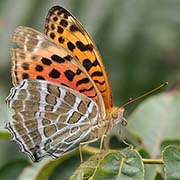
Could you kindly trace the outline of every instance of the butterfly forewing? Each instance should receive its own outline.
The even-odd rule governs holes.
[[[51,40],[41,33],[33,29],[26,27],[18,27],[15,32],[13,36],[13,41],[20,47],[18,48],[12,49],[11,53],[12,55],[13,64],[12,73],[13,81],[15,85],[20,83],[24,79],[38,79],[45,80],[53,82],[64,85],[82,93],[92,99],[96,102],[98,102],[98,98],[97,93],[92,82],[87,76],[75,63],[75,57],[71,56],[64,48],[55,44]]]
[[[49,155],[54,157],[58,157],[71,151],[78,148],[80,142],[92,140],[96,140],[92,132],[94,127],[97,123],[99,112],[98,108],[95,102],[83,95],[71,89],[64,86],[41,80],[23,80],[17,87],[12,89],[10,94],[6,100],[8,105],[16,111],[13,117],[13,121],[7,124],[7,127],[13,135],[13,140],[19,143],[23,151],[29,154],[33,161],[39,161],[43,156]]]
[[[66,49],[72,54],[77,57],[77,59],[84,68],[88,74],[89,74],[99,90],[103,98],[105,105],[106,109],[111,108],[112,106],[112,99],[111,90],[102,59],[97,48],[95,44],[89,35],[80,23],[72,14],[62,7],[58,6],[53,6],[49,11],[46,19],[45,26],[45,32],[48,37],[49,37],[60,46],[62,46]]]

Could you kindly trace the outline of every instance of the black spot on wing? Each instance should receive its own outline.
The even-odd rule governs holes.
[[[77,48],[81,51],[88,51],[86,50],[92,51],[93,49],[93,48],[92,44],[90,44],[86,45],[81,42],[82,41],[77,41],[76,44]]]
[[[35,70],[39,72],[43,71],[43,66],[39,65],[36,65]]]
[[[58,39],[59,43],[63,44],[65,40],[61,35]]]
[[[81,89],[78,91],[82,93],[86,91],[90,91],[94,89],[94,87],[92,85],[91,87],[87,89],[88,88]]]
[[[53,40],[55,38],[55,34],[52,32],[51,31],[50,36]]]
[[[77,26],[73,25],[75,24],[72,24],[69,29],[70,29],[71,32],[79,31],[78,30]]]
[[[41,61],[44,65],[48,65],[48,66],[52,64],[52,61],[51,60],[46,58],[42,58]]]
[[[20,66],[22,66],[23,70],[29,70],[29,64],[28,63],[24,63]]]
[[[53,78],[59,78],[60,76],[60,72],[53,68],[49,74],[50,77]]]
[[[51,24],[51,29],[54,30],[55,29],[55,25],[53,24]]]
[[[88,96],[89,98],[93,98],[97,96],[97,93],[94,94],[96,95]]]
[[[94,81],[94,82],[101,85],[105,84],[105,81],[99,82],[101,81],[95,80]]]
[[[58,19],[56,16],[52,18],[54,19],[53,20],[56,22]]]
[[[84,78],[82,79],[78,81],[77,80],[76,86],[78,86],[82,84],[85,84],[89,82],[89,79],[88,78]]]
[[[36,78],[41,80],[45,80],[44,77],[40,76],[37,76]]]
[[[61,34],[63,33],[64,29],[62,27],[58,26],[57,28],[57,32]]]
[[[68,55],[63,58],[66,60],[71,61],[72,57],[73,56]]]
[[[84,59],[83,61],[83,65],[88,72],[89,70],[92,66],[91,61],[88,59]]]
[[[53,61],[58,62],[56,63],[61,63],[65,62],[65,60],[59,56],[57,55],[52,55],[51,57]]]
[[[103,76],[103,73],[99,71],[96,71],[92,73],[91,76],[91,77],[98,76]]]
[[[82,71],[78,68],[76,72],[77,75],[81,74]]]
[[[66,70],[64,73],[66,77],[69,81],[73,81],[74,77],[76,74],[74,72],[70,70]]]
[[[60,25],[64,26],[62,27],[67,27],[68,26],[68,22],[64,19],[63,18],[60,22]]]
[[[69,50],[73,52],[74,48],[75,50],[75,45],[73,43],[69,42],[67,44]]]
[[[96,60],[92,62],[88,59],[84,59],[83,61],[83,65],[88,72],[90,70],[92,66],[96,66],[99,65],[99,61],[98,63],[97,58]]]
[[[30,76],[26,73],[23,73],[22,75],[22,79],[28,79],[29,77]]]

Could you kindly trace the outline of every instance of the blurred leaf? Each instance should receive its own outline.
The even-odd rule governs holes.
[[[144,168],[145,173],[144,178],[146,180],[154,180],[157,174],[157,168],[155,164],[145,164],[144,166],[145,170]]]
[[[160,146],[161,151],[165,149],[167,146],[172,145],[176,146],[180,146],[180,139],[170,139],[166,140],[162,141],[162,142]]]
[[[33,180],[56,179],[68,179],[74,170],[80,163],[79,159],[79,155],[78,154],[78,159],[73,155],[77,153],[76,151],[75,151],[57,159],[52,159],[47,157],[47,158],[37,163],[34,163],[23,170],[21,174],[19,175],[18,180],[22,180],[27,179],[25,180],[30,180],[35,179]],[[62,169],[56,173],[56,169],[60,169],[58,168]]]
[[[180,149],[179,149],[175,146],[169,146],[164,150],[163,155],[163,159],[165,166],[165,171],[166,179],[171,180],[176,180],[180,179]]]
[[[7,88],[2,87],[2,85],[0,82],[0,131],[3,130],[4,132],[5,128],[4,129],[6,122],[8,122],[11,118],[11,113],[10,115],[11,110],[7,108],[7,107],[5,103],[5,98],[8,93],[6,89]]]
[[[3,180],[12,180],[17,179],[18,176],[21,172],[26,166],[30,165],[29,161],[22,159],[24,160],[18,160],[11,162],[10,162],[6,164],[0,168],[0,179]]]
[[[158,172],[155,178],[153,179],[158,180],[164,180],[164,176]]]
[[[35,180],[37,176],[37,175],[45,164],[49,162],[51,160],[45,159],[40,162],[31,164],[31,165],[23,169],[23,171],[21,173],[20,175],[19,173],[18,180]]]
[[[69,179],[70,177],[78,166],[80,165],[80,161],[79,152],[78,155],[74,156],[72,156],[68,158],[57,166],[53,171],[50,177],[49,176],[49,180],[65,179]],[[83,153],[83,157],[85,157],[84,155]]]
[[[137,135],[142,138],[142,143],[151,155],[153,157],[155,157],[160,154],[160,145],[163,140],[171,138],[179,138],[179,133],[180,125],[179,121],[180,113],[179,109],[180,105],[180,93],[178,92],[167,92],[169,93],[164,93],[154,96],[151,97],[139,105],[138,107],[132,114],[128,119],[129,123],[127,128],[133,133]]]
[[[9,133],[5,131],[0,131],[0,139],[2,139],[9,140],[11,136],[10,133]]]
[[[142,158],[150,158],[150,155],[148,151],[147,153],[147,150],[142,147],[141,147],[137,149]]]
[[[71,177],[70,179],[73,180],[91,179],[96,180],[118,180],[116,179],[128,180],[132,179],[133,180],[138,180],[143,179],[144,173],[143,168],[144,170],[143,164],[139,155],[136,151],[129,148],[127,148],[122,151],[113,151],[111,150],[107,151],[103,151],[100,153],[96,154],[90,158],[89,159],[89,160],[80,165],[80,166],[74,173]]]

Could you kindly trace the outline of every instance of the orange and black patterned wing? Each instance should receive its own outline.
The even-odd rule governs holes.
[[[69,54],[67,50],[61,46],[57,46],[53,41],[43,34],[31,28],[19,26],[15,31],[13,37],[12,41],[18,45],[18,48],[12,49],[11,54],[13,63],[12,72],[13,85],[18,85],[24,79],[37,79],[44,80],[52,82],[66,86],[81,93],[95,101],[97,103],[99,102],[97,93],[95,88],[93,84],[89,79],[85,73],[75,64],[76,62],[75,58]]]
[[[50,9],[46,18],[45,27],[45,34],[54,41],[57,45],[62,46],[70,52],[68,53],[74,54],[72,55],[76,57],[76,60],[80,62],[80,64],[90,76],[99,90],[103,98],[105,105],[106,109],[108,109],[112,107],[112,99],[111,90],[107,75],[99,52],[95,44],[87,32],[83,27],[81,24],[72,14],[62,7],[58,6],[55,6]]]

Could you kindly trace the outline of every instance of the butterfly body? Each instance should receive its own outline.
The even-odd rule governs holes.
[[[12,72],[13,83],[15,86],[11,91],[6,101],[9,107],[13,108],[15,111],[12,122],[7,123],[7,128],[13,136],[13,140],[20,144],[21,150],[29,155],[33,161],[39,161],[45,156],[49,155],[53,157],[59,157],[79,147],[80,143],[96,141],[109,133],[114,126],[118,123],[122,123],[124,119],[123,116],[124,108],[112,107],[112,98],[110,85],[103,65],[101,57],[94,43],[86,31],[76,18],[63,8],[58,6],[54,6],[49,11],[46,19],[45,28],[45,34],[39,32],[31,28],[19,26],[16,30],[13,36],[13,40],[19,47],[12,49],[11,54],[13,63]]]

